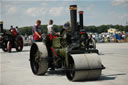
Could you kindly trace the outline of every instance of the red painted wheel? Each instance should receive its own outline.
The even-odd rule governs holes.
[[[3,51],[6,52],[8,51],[7,48],[2,48]]]
[[[6,52],[8,51],[7,46],[7,42],[3,42],[2,45],[2,49],[5,53]]]
[[[8,41],[7,44],[7,48],[8,52],[11,52],[12,46],[11,41]]]
[[[23,40],[21,36],[18,36],[16,39],[16,50],[18,51],[22,51],[23,47]]]

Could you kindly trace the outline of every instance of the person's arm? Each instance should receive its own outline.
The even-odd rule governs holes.
[[[38,32],[35,31],[35,33],[40,39],[41,37]]]
[[[39,34],[36,30],[36,26],[33,27],[33,31],[40,39],[41,37]]]
[[[54,35],[55,34],[57,33],[53,30],[53,26],[51,26],[51,31]]]

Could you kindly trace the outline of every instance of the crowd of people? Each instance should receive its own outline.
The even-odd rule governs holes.
[[[117,31],[114,35],[115,39],[115,42],[122,42],[122,40],[127,41],[127,35],[124,33],[119,33],[121,32],[118,33]]]
[[[105,32],[101,33],[97,34],[99,33],[88,33],[89,35],[93,35],[91,36],[96,40],[94,41],[102,43],[105,42],[117,42],[115,43],[122,42],[128,42],[128,33],[120,32],[111,33],[107,32],[106,33]]]

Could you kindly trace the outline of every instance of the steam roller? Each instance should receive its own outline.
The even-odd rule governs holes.
[[[45,37],[42,42],[36,42],[31,45],[30,54],[30,63],[32,71],[35,75],[45,75],[47,72],[52,70],[57,71],[57,69],[62,69],[64,70],[67,77],[70,81],[75,81],[90,80],[99,79],[102,72],[102,70],[105,68],[101,62],[100,58],[98,54],[99,54],[98,50],[96,49],[96,45],[95,40],[86,33],[86,28],[83,27],[83,11],[79,11],[79,23],[77,23],[77,5],[70,5],[69,10],[70,8],[70,14],[71,20],[70,24],[69,22],[65,23],[64,27],[63,27],[61,32],[60,35],[54,34],[49,34],[45,35]]]

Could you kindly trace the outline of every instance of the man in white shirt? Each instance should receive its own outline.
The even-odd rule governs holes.
[[[48,32],[46,33],[51,34],[53,33],[53,20],[49,20],[49,25],[47,26]]]
[[[51,58],[53,58],[51,47],[52,45],[52,34],[54,33],[53,30],[53,20],[49,20],[49,25],[47,26],[47,30],[48,38],[46,40],[46,45],[48,49],[48,56]],[[49,70],[54,70],[53,61],[53,59],[51,59],[49,60],[50,64],[49,62],[49,67],[50,67],[52,68]]]
[[[15,28],[17,32],[18,33],[19,33],[19,29],[17,25],[16,28]]]

